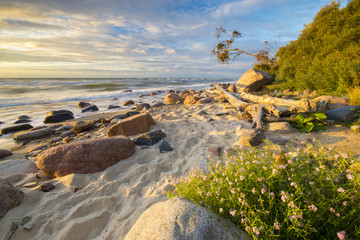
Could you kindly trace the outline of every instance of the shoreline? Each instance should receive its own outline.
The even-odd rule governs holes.
[[[25,193],[25,198],[19,206],[10,210],[0,221],[0,235],[5,235],[13,221],[20,221],[26,216],[31,216],[31,221],[25,225],[31,230],[20,227],[14,233],[11,239],[21,239],[25,237],[29,239],[87,239],[91,238],[112,239],[123,239],[141,214],[153,204],[168,199],[161,193],[171,187],[172,177],[177,178],[183,176],[193,168],[204,167],[209,156],[215,159],[220,159],[212,152],[208,150],[212,147],[221,147],[223,151],[229,149],[238,142],[240,128],[250,128],[250,123],[240,120],[229,104],[215,102],[201,105],[166,105],[147,110],[157,123],[150,131],[159,129],[166,133],[166,139],[175,150],[161,155],[156,145],[148,148],[142,148],[137,145],[135,154],[129,158],[121,161],[101,172],[90,174],[72,174],[62,177],[51,179],[46,178],[37,170],[10,177],[14,185],[20,187]],[[304,134],[299,132],[284,134],[266,131],[266,138],[285,138],[294,149],[301,146],[301,142],[311,142],[314,137],[327,146],[332,148],[336,145],[342,151],[345,147],[354,153],[360,155],[360,151],[355,144],[360,141],[360,137],[358,133],[351,132],[349,128],[334,125],[322,132]],[[39,185],[28,188],[21,187],[30,182],[50,182],[56,187],[53,191],[46,193],[40,191]],[[80,120],[85,121],[105,118],[116,113],[95,113],[79,119],[73,119],[64,123],[73,124]],[[106,127],[100,131],[89,133],[92,137],[105,136]],[[14,161],[20,158],[14,155],[2,160],[0,163]],[[17,154],[24,154],[29,147],[20,150]],[[76,187],[81,189],[76,192],[72,191]],[[259,147],[266,147],[265,142]],[[280,148],[282,145],[273,145]]]

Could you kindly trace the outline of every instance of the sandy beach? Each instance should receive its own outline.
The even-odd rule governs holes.
[[[136,146],[136,153],[128,159],[123,160],[101,172],[90,174],[73,174],[53,179],[49,179],[42,175],[40,171],[34,168],[19,169],[25,173],[16,174],[17,169],[16,162],[20,160],[25,161],[24,153],[27,149],[21,149],[15,154],[1,161],[1,176],[5,175],[10,182],[24,191],[25,197],[19,206],[10,210],[0,221],[0,236],[6,236],[10,230],[13,222],[21,223],[24,217],[31,217],[30,221],[19,227],[13,234],[10,239],[123,239],[141,214],[153,204],[167,199],[163,192],[171,187],[171,177],[176,178],[183,176],[192,168],[204,167],[208,158],[220,158],[207,150],[210,146],[221,147],[223,151],[237,144],[239,128],[250,128],[250,123],[239,119],[237,113],[231,110],[230,104],[210,103],[199,105],[166,105],[162,107],[150,108],[148,111],[157,123],[151,130],[159,129],[166,133],[166,140],[175,149],[167,153],[160,153],[157,145],[145,148]],[[356,155],[360,154],[357,144],[360,140],[360,135],[345,127],[333,125],[325,131],[306,134],[298,132],[287,134],[266,131],[265,135],[267,139],[281,138],[287,140],[287,144],[295,148],[301,146],[302,141],[310,142],[315,138],[327,146],[336,147],[343,151],[349,151]],[[27,183],[47,181],[56,186],[52,192],[43,192],[36,186],[26,188],[21,186]],[[106,127],[93,134],[93,137],[106,137]],[[105,115],[92,115],[86,119],[96,119]],[[76,193],[73,188],[80,188]],[[273,147],[282,147],[277,144]]]

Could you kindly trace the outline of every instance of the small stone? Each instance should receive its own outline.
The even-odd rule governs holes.
[[[167,136],[166,135],[162,130],[155,130],[148,133],[143,134],[133,139],[133,142],[137,145],[144,145],[151,146],[155,144]]]
[[[269,139],[272,143],[280,145],[285,145],[288,141],[287,139],[279,137],[275,138],[271,138]]]
[[[161,102],[158,102],[153,105],[152,104],[153,109],[155,107],[161,107],[165,105],[165,104]]]
[[[54,188],[55,190],[55,186],[53,184],[49,183],[42,183],[40,186],[40,190],[45,191],[43,192],[48,192],[53,190]]]
[[[89,129],[94,125],[95,121],[80,121],[76,123],[72,128],[74,132],[78,134],[78,133],[83,132]]]
[[[141,133],[145,133],[149,131],[151,125],[155,125],[156,123],[155,121],[149,113],[141,113],[143,114],[138,114],[130,117],[112,126],[108,129],[107,134],[109,137],[114,136],[120,135],[131,136],[136,135]]]
[[[203,110],[197,113],[199,115],[207,115],[209,114],[205,111]]]
[[[66,126],[62,126],[56,129],[56,132],[62,132],[72,130],[72,126],[70,125],[64,125]]]
[[[73,189],[74,194],[75,193],[84,188],[82,187],[76,187],[74,188]]]
[[[48,112],[44,120],[43,119],[43,123],[55,123],[64,121],[72,119],[74,119],[73,113],[71,111],[67,110],[58,110],[56,111],[52,111]]]
[[[74,138],[72,137],[66,137],[62,140],[64,144],[68,143],[74,140]]]
[[[197,100],[198,102],[199,100],[200,99],[192,95],[189,95],[185,98],[184,103],[185,105],[192,104],[196,104]]]
[[[81,101],[81,102],[78,103],[78,107],[81,108],[83,108],[91,106],[91,104],[90,103]]]
[[[0,149],[0,159],[3,158],[7,157],[8,156],[12,155],[12,152],[8,150],[4,149]]]
[[[14,124],[28,123],[32,121],[31,120],[23,119],[18,119],[16,120],[15,120]]]
[[[14,132],[22,131],[23,130],[27,130],[33,128],[30,124],[26,124],[27,123],[23,124],[19,124],[12,126],[4,128],[0,130],[0,134],[6,134]]]
[[[269,123],[266,127],[266,129],[272,132],[281,133],[285,134],[297,132],[297,130],[291,126],[288,122],[271,122],[273,123]]]
[[[150,104],[146,103],[140,103],[142,104],[137,104],[136,107],[137,112],[138,111],[142,111],[144,109],[148,110],[149,108],[150,110]]]
[[[218,146],[211,146],[207,148],[207,151],[214,154],[216,156],[220,156],[221,154],[222,147]]]
[[[121,91],[124,93],[129,93],[133,91],[130,89],[125,90]]]
[[[30,120],[31,118],[27,115],[21,115],[16,119],[21,120]]]
[[[32,140],[46,137],[52,134],[53,134],[54,130],[50,128],[45,128],[35,131],[30,131],[23,133],[19,133],[14,135],[14,140],[19,141],[21,141]]]
[[[132,116],[139,114],[141,113],[138,111],[130,111],[126,113],[129,117]]]
[[[129,101],[125,101],[123,104],[123,106],[135,105],[134,104],[136,103],[132,100],[127,100]]]
[[[98,111],[99,110],[97,106],[96,105],[92,105],[88,107],[87,107],[81,111],[82,113],[87,112],[91,112]]]
[[[214,99],[210,97],[205,97],[207,98],[203,98],[197,101],[196,104],[206,104],[211,103],[215,101]]]
[[[173,149],[167,141],[163,140],[161,140],[160,144],[159,142],[159,147],[160,153],[164,153],[168,152],[173,151]]]
[[[218,112],[220,113],[216,113],[215,116],[223,116],[228,115],[231,113],[229,112]]]
[[[120,106],[116,105],[109,105],[107,109],[111,109],[122,108]]]
[[[66,131],[61,134],[60,137],[63,138],[70,136],[75,134],[73,130],[72,129],[67,131]]]
[[[185,98],[180,97],[178,94],[172,93],[167,95],[166,95],[164,99],[165,104],[178,104],[183,103],[184,99]]]
[[[261,144],[265,138],[264,133],[259,129],[252,129],[248,130],[246,129],[242,129],[240,132],[239,143],[242,145],[249,146],[257,146]]]

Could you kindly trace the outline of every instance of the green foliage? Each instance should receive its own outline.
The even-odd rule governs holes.
[[[300,130],[299,131],[307,133],[311,131],[325,130],[325,120],[327,117],[324,113],[316,112],[312,112],[314,113],[309,113],[308,116],[304,116],[303,114],[299,114],[296,116],[294,121],[290,122],[291,126],[296,128]]]
[[[240,228],[246,230],[253,238],[264,239],[346,239],[360,239],[360,207],[358,203],[360,195],[359,178],[359,171],[351,166],[360,160],[345,154],[340,154],[330,149],[310,144],[306,144],[303,148],[287,153],[271,150],[271,145],[265,150],[251,148],[233,149],[233,154],[227,153],[223,161],[211,162],[205,172],[200,169],[191,171],[185,178],[181,178],[174,181],[175,190],[166,193],[171,197],[176,196],[184,197],[200,205],[210,209],[221,216],[229,219]]]
[[[348,92],[352,88],[360,85],[360,0],[351,0],[344,8],[340,9],[340,3],[333,2],[329,5],[325,5],[314,18],[313,22],[305,26],[297,40],[290,42],[287,46],[280,48],[276,55],[279,57],[278,64],[278,69],[276,73],[277,79],[282,79],[287,80],[290,88],[302,90],[307,89],[318,90],[318,92]]]
[[[353,88],[349,91],[350,104],[353,105],[360,105],[360,87],[358,86],[357,86]]]

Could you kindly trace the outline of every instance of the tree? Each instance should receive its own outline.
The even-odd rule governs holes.
[[[266,46],[266,50],[261,50],[256,54],[250,53],[246,51],[242,50],[238,48],[233,48],[232,46],[235,40],[236,39],[242,37],[242,34],[238,31],[235,30],[233,31],[230,39],[221,40],[222,36],[226,34],[226,30],[222,27],[218,27],[216,30],[216,36],[218,43],[211,52],[216,55],[220,63],[228,64],[231,59],[234,59],[244,54],[254,57],[256,60],[254,67],[255,69],[262,70],[274,75],[277,68],[277,58],[276,54],[277,50],[273,46],[272,44],[267,41],[264,42]]]
[[[317,14],[312,22],[306,25],[299,36],[297,40],[292,41],[284,47],[280,48],[277,54],[279,58],[278,64],[279,68],[276,75],[278,80],[286,80],[290,87],[294,89],[310,89],[325,93],[341,93],[348,92],[353,88],[360,85],[360,0],[350,0],[345,8],[341,8],[340,2],[332,1],[329,5],[325,5]]]

